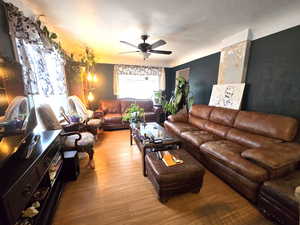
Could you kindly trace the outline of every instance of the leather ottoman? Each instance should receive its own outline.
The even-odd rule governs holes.
[[[189,192],[198,193],[202,187],[203,177],[205,172],[204,167],[187,152],[183,149],[169,151],[176,157],[183,160],[184,163],[169,167],[166,166],[163,161],[158,158],[156,152],[151,152],[147,153],[145,160],[146,169],[147,175],[154,187],[158,195],[158,199],[162,202],[166,202],[169,198],[177,194],[182,193]]]
[[[258,207],[262,213],[272,220],[273,220],[280,224],[285,225],[299,225],[299,203],[296,198],[294,193],[297,186],[300,186],[300,171],[295,171],[287,176],[269,181],[265,182],[262,186],[258,198]]]

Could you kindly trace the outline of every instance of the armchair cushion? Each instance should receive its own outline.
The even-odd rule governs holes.
[[[96,127],[100,127],[102,123],[102,119],[91,119],[87,121],[87,125],[90,126]]]
[[[95,142],[94,135],[88,132],[80,132],[81,138],[77,143],[79,147],[88,147],[93,146]],[[64,145],[69,148],[75,147],[75,142],[77,138],[78,140],[78,135],[70,135],[72,136],[68,136],[65,138]]]

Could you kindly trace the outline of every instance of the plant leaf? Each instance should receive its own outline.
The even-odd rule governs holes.
[[[51,33],[50,38],[51,39],[56,39],[58,37],[56,33]]]

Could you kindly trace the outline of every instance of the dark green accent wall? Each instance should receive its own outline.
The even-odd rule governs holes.
[[[14,59],[13,47],[11,42],[10,39],[8,25],[5,14],[4,6],[2,1],[0,1],[0,56],[3,56],[8,58],[12,60]]]
[[[168,100],[170,98],[175,87],[175,79],[174,72],[173,68],[165,68],[165,72],[166,88],[165,93]]]
[[[95,68],[98,79],[98,81],[95,86],[95,92],[94,90],[95,98],[95,102],[98,102],[103,99],[114,99],[116,98],[113,93],[113,72],[114,64],[96,64]]]
[[[250,55],[246,80],[246,86],[242,109],[245,110],[279,114],[294,117],[300,119],[300,25],[256,40],[251,42]],[[211,92],[212,85],[217,83],[218,69],[219,66],[220,52],[212,55],[198,59],[170,69],[170,73],[167,82],[167,87],[172,89],[166,92],[170,93],[174,90],[175,74],[177,70],[190,67],[190,80],[191,90],[195,97],[195,103],[208,104]]]
[[[220,53],[216,53],[181,65],[180,65],[173,68],[173,76],[172,74],[173,79],[170,78],[168,81],[173,83],[172,89],[174,90],[175,83],[175,77],[176,71],[186,68],[190,68],[190,90],[192,94],[195,98],[195,104],[208,104],[211,95],[212,85],[217,83],[218,72],[220,56]],[[167,86],[171,87],[171,83]]]
[[[300,119],[300,26],[296,26],[296,27],[259,39],[252,41],[250,55],[247,77],[246,78],[247,87],[244,98],[244,102],[243,109],[248,110],[285,115],[294,117]]]

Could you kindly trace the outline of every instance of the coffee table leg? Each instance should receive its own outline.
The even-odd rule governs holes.
[[[129,128],[130,132],[130,145],[132,145],[132,130],[133,129]]]
[[[147,176],[146,169],[145,159],[146,155],[146,149],[144,146],[142,149],[142,162],[143,172],[143,176],[146,177]]]

